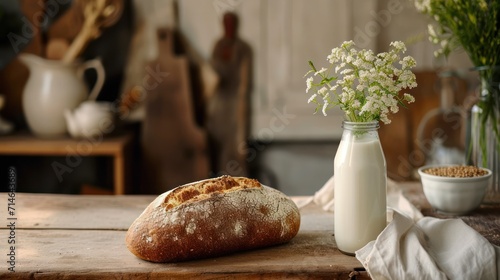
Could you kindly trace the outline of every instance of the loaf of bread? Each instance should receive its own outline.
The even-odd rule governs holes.
[[[153,262],[177,262],[224,255],[236,252],[270,246],[288,242],[297,234],[300,224],[300,213],[294,202],[285,195],[277,190],[262,185],[256,180],[240,177],[223,176],[218,178],[203,180],[178,187],[157,197],[131,225],[126,235],[126,243],[129,250],[139,258]]]

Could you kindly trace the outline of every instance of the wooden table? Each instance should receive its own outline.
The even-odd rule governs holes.
[[[274,247],[238,253],[228,256],[188,262],[164,264],[150,263],[137,258],[128,251],[124,241],[126,230],[132,222],[154,198],[154,196],[107,196],[39,194],[15,193],[13,215],[7,215],[8,193],[0,193],[0,218],[2,222],[0,229],[0,279],[22,279],[26,278],[47,279],[61,278],[72,279],[102,279],[106,278],[123,279],[232,279],[236,278],[265,279],[285,278],[296,279],[364,279],[369,277],[356,258],[344,255],[337,250],[333,233],[333,213],[325,212],[315,205],[310,204],[301,209],[301,226],[298,235],[289,243]],[[493,244],[500,245],[500,206],[482,206],[478,210],[466,216],[459,217],[483,235]],[[436,216],[425,198],[420,183],[406,183],[401,186],[406,197],[426,215]],[[10,250],[8,241],[15,239],[15,274],[8,271]],[[15,227],[13,232],[9,227],[9,223],[14,223]],[[292,198],[298,202],[306,198],[300,197]]]
[[[17,193],[15,199],[15,211],[13,216],[6,216],[8,195],[4,192],[0,196],[1,217],[3,227],[0,231],[0,239],[3,244],[0,248],[0,279],[19,278],[53,279],[57,278],[74,279],[102,279],[106,278],[123,279],[169,279],[173,278],[190,279],[232,279],[239,277],[254,279],[271,279],[280,278],[303,279],[348,279],[352,276],[358,279],[368,277],[358,260],[354,257],[343,255],[337,250],[333,234],[333,214],[325,212],[312,203],[301,210],[302,220],[299,234],[289,243],[274,247],[244,252],[222,257],[180,263],[160,264],[147,262],[137,258],[127,250],[124,240],[126,231],[132,222],[154,198],[153,196],[90,196]],[[7,240],[13,233],[7,226],[11,222],[15,222],[15,273],[9,272]],[[7,220],[13,217],[17,220]]]
[[[74,164],[71,160],[70,156],[109,156],[113,158],[114,171],[113,172],[114,194],[125,194],[127,189],[126,170],[126,166],[131,154],[130,149],[132,138],[132,134],[112,135],[108,135],[102,138],[96,137],[96,139],[74,139],[67,136],[59,138],[40,138],[28,133],[21,133],[0,137],[0,155],[48,156],[66,156],[66,162],[59,163],[64,166],[58,166],[61,170],[74,168]]]

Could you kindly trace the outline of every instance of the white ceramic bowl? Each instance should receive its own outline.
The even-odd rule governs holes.
[[[484,197],[492,174],[491,170],[483,168],[488,174],[476,177],[468,177],[464,178],[456,177],[446,177],[428,174],[422,171],[431,168],[440,167],[437,165],[428,165],[418,169],[422,184],[424,193],[431,206],[436,210],[445,214],[452,215],[464,215],[476,209],[481,203]]]

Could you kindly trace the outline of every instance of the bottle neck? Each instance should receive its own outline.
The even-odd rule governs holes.
[[[355,122],[343,121],[342,126],[343,129],[345,130],[361,132],[377,131],[380,127],[379,122],[375,121],[371,122]]]

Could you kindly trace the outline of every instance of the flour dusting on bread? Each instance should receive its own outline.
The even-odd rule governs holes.
[[[174,208],[182,204],[186,203],[199,201],[208,198],[214,194],[219,193],[227,193],[243,189],[252,188],[262,188],[261,184],[257,180],[241,177],[222,176],[212,180],[204,180],[179,187],[168,193],[164,199],[163,206],[167,210]]]

